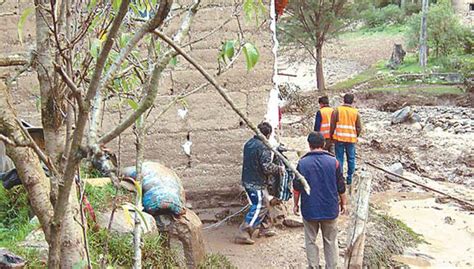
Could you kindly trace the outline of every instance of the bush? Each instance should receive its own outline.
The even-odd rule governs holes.
[[[367,27],[372,28],[381,27],[379,26],[388,25],[399,24],[403,22],[405,18],[402,10],[396,5],[389,5],[379,9],[380,8],[371,7],[361,12],[361,18]]]
[[[404,12],[406,16],[410,16],[414,14],[419,13],[421,10],[421,5],[417,3],[406,3],[405,5]]]
[[[472,44],[472,34],[469,29],[462,26],[449,1],[444,1],[437,4],[431,5],[428,12],[427,35],[429,52],[434,54],[437,57],[460,53],[464,50],[464,42]],[[408,24],[407,39],[409,48],[417,48],[419,45],[419,38],[421,17],[421,13],[418,13],[410,18]]]

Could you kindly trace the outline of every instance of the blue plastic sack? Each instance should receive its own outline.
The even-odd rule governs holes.
[[[143,175],[142,186],[143,195],[142,200],[144,211],[152,215],[168,214],[181,215],[185,213],[185,198],[184,189],[181,181],[174,171],[156,162],[144,162],[142,170]],[[136,179],[136,171],[135,167],[129,167],[124,169],[123,174]]]

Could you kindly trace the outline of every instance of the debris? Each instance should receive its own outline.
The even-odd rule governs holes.
[[[387,170],[398,175],[403,176],[403,167],[401,163],[397,162],[397,163],[392,164]],[[394,182],[399,182],[403,180],[400,178],[389,174],[386,174],[386,178]]]
[[[303,223],[301,219],[302,218],[297,218],[289,216],[287,216],[283,221],[283,225],[284,225],[291,228],[303,227]]]
[[[26,264],[26,260],[23,258],[3,248],[0,248],[0,268],[4,269],[23,268],[24,268]]]
[[[448,216],[444,218],[445,223],[451,225],[453,225],[455,223],[455,219],[454,219],[449,216]]]
[[[191,155],[191,150],[192,142],[189,140],[187,140],[182,146],[183,150],[186,155],[190,157]]]
[[[436,203],[444,204],[449,203],[450,199],[447,197],[437,197],[435,200]]]
[[[187,108],[186,107],[182,109],[178,109],[178,114],[180,118],[184,120],[184,119],[186,116],[188,112]]]

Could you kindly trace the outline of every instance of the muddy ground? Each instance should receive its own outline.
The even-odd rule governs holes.
[[[473,268],[474,219],[471,212],[454,201],[444,199],[413,184],[404,181],[398,182],[388,180],[384,174],[367,166],[364,162],[370,162],[386,167],[398,162],[402,164],[405,177],[468,201],[474,202],[474,152],[474,110],[472,106],[462,107],[456,106],[460,99],[472,98],[468,96],[400,96],[389,94],[375,94],[364,92],[356,92],[358,106],[362,116],[365,131],[358,144],[358,169],[365,169],[373,178],[371,206],[376,214],[389,215],[400,220],[421,237],[424,242],[415,247],[408,248],[398,255],[391,257],[395,264],[404,264],[412,268]],[[252,246],[235,245],[232,241],[237,228],[236,223],[204,231],[208,251],[223,253],[239,268],[306,268],[306,259],[304,245],[304,234],[302,228],[289,228],[281,229],[276,237],[268,239],[258,239],[256,244]],[[317,107],[314,103],[301,111],[284,114],[281,140],[287,147],[301,151],[306,151],[306,135],[312,126],[312,116]],[[419,122],[394,125],[390,123],[392,112],[409,104],[420,118]],[[357,65],[347,66],[343,70],[358,70],[371,63],[366,60],[362,61],[359,53],[354,58],[350,58],[342,51],[338,63],[350,64],[355,62]],[[340,228],[339,239],[341,264],[346,240],[345,231],[348,218],[344,216],[339,219]],[[379,228],[369,224],[368,234],[376,236]],[[361,48],[371,47],[379,41],[375,38],[371,40],[365,39],[366,45]],[[381,59],[383,52],[379,51],[371,56],[372,63]],[[341,96],[337,94],[331,98],[331,104],[336,105],[340,102]],[[293,153],[288,156],[293,162],[297,162],[298,156]],[[315,101],[318,93],[308,94]],[[378,235],[375,240],[384,240],[384,235]],[[338,68],[339,64],[326,66]],[[397,42],[399,38],[394,38],[391,42]],[[322,238],[318,238],[320,247]],[[332,57],[337,53],[331,52]]]

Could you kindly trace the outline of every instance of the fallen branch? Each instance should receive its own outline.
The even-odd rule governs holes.
[[[8,55],[6,56],[0,56],[0,67],[17,66],[21,66],[26,65],[30,62],[28,58],[29,57],[27,57],[23,55]]]
[[[184,58],[200,72],[215,88],[218,92],[231,107],[240,117],[244,121],[248,127],[254,131],[256,135],[260,138],[267,148],[268,148],[277,156],[281,159],[288,168],[294,172],[298,180],[300,180],[303,185],[305,190],[308,195],[310,194],[310,187],[305,179],[293,166],[281,153],[274,149],[266,138],[242,111],[238,108],[230,97],[226,92],[210,74],[206,71],[187,53],[182,49],[172,40],[166,35],[159,31],[155,30],[154,32],[158,37],[164,41],[169,45],[179,54]]]
[[[369,162],[365,163],[372,167],[382,171],[386,173],[399,178],[431,191],[442,195],[454,200],[458,202],[462,205],[468,206],[470,211],[474,210],[474,204],[471,203],[462,199],[458,198],[444,192],[437,190],[426,185],[407,178],[387,170],[381,167],[376,165]]]

